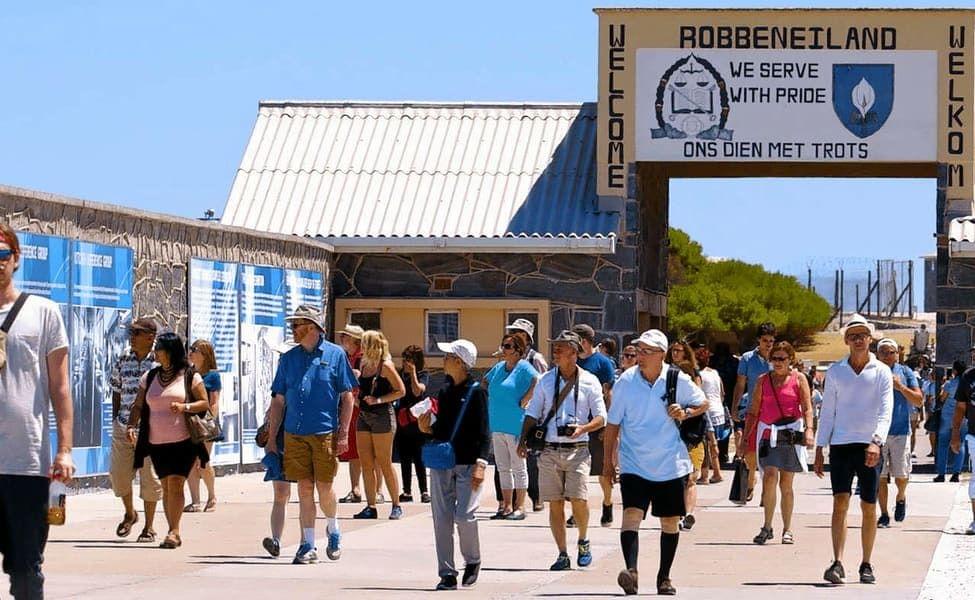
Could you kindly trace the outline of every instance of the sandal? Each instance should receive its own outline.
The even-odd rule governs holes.
[[[203,512],[214,512],[216,507],[216,500],[212,498],[206,502]]]
[[[339,503],[361,503],[362,499],[361,495],[351,491],[344,497],[339,499]]]
[[[136,511],[130,520],[128,515],[125,515],[117,527],[116,534],[119,537],[127,537],[130,533],[133,525],[138,522],[138,514]]]
[[[723,477],[720,475],[716,475],[712,477],[709,480],[711,484],[719,483],[723,481]]]
[[[753,500],[753,495],[754,489],[750,489],[747,491],[746,502],[749,502]]]
[[[514,510],[503,517],[506,520],[511,520],[516,521],[525,520],[526,516],[523,510],[517,509],[519,510]]]
[[[156,532],[150,529],[144,529],[137,538],[137,542],[142,543],[151,543],[156,541]]]
[[[794,544],[794,537],[792,531],[785,531],[782,536],[782,544],[789,545]]]
[[[201,512],[200,505],[191,503],[185,506],[183,510],[184,513],[192,513]]]
[[[496,513],[489,518],[491,520],[503,520],[513,513],[511,511],[505,512],[503,508],[499,508]]]
[[[773,530],[771,527],[764,527],[764,525],[761,529],[759,534],[753,538],[753,543],[759,545],[763,545],[774,537]]]
[[[167,535],[162,543],[160,543],[159,547],[165,549],[173,549],[177,548],[181,546],[181,540],[179,535],[171,533],[167,534]]]

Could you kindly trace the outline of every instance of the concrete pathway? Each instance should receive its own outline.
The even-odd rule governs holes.
[[[267,533],[271,491],[259,473],[218,478],[219,503],[217,512],[184,515],[182,548],[168,551],[134,542],[142,521],[127,540],[119,540],[113,533],[123,511],[109,491],[70,497],[67,526],[52,529],[45,566],[48,598],[197,598],[216,599],[333,597],[338,592],[353,592],[357,598],[414,598],[429,593],[437,579],[429,505],[405,504],[406,517],[399,522],[387,521],[390,504],[380,505],[380,520],[365,522],[350,518],[363,505],[340,505],[344,557],[312,566],[290,565],[298,541],[297,504],[290,504],[281,559],[269,559],[259,543]],[[957,535],[968,516],[964,484],[934,484],[931,475],[916,475],[909,486],[908,520],[880,533],[873,561],[879,584],[828,588],[821,575],[830,562],[829,515],[832,502],[828,482],[809,474],[797,478],[795,546],[780,545],[781,522],[775,522],[776,540],[761,548],[750,543],[762,521],[757,501],[740,508],[727,502],[730,473],[722,484],[701,486],[697,523],[692,532],[682,533],[673,578],[681,598],[833,598],[882,599],[949,598],[972,597],[975,570],[958,557],[975,557],[975,538]],[[598,528],[598,509],[593,509],[590,536],[595,562],[590,568],[557,573],[547,570],[557,554],[548,529],[547,512],[530,514],[522,523],[487,521],[496,506],[492,498],[482,502],[480,533],[484,567],[477,587],[457,592],[471,598],[593,598],[622,595],[614,580],[623,563],[619,548],[619,499],[617,495],[615,528]],[[654,593],[659,531],[652,519],[641,536],[642,595]],[[858,508],[851,513],[846,568],[854,582],[860,553]],[[348,491],[348,478],[343,468],[336,482],[340,497]],[[598,486],[592,483],[592,507],[598,507]],[[166,526],[160,510],[155,530],[165,532]],[[318,534],[323,536],[324,522],[319,519]],[[577,535],[570,529],[570,548]]]

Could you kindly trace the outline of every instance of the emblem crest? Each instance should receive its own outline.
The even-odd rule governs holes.
[[[672,64],[661,78],[658,87],[654,106],[658,128],[650,130],[652,139],[664,138],[675,139],[692,138],[710,140],[720,139],[732,140],[733,132],[725,128],[729,111],[728,95],[724,80],[710,62],[691,54]]]
[[[834,64],[832,73],[833,77],[833,107],[836,115],[847,130],[861,139],[869,137],[880,130],[892,113],[894,98],[894,64]]]

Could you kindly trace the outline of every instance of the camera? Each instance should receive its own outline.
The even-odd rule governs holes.
[[[570,437],[574,433],[575,429],[579,426],[576,420],[572,419],[564,425],[558,426],[556,432],[558,436],[563,437]]]

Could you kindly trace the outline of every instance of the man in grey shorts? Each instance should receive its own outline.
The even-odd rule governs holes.
[[[923,403],[923,396],[916,376],[913,370],[898,362],[898,343],[888,337],[878,341],[877,351],[878,359],[891,368],[894,400],[892,419],[886,443],[882,448],[883,464],[878,495],[881,514],[878,520],[878,527],[885,528],[890,526],[890,517],[888,513],[888,485],[892,474],[897,490],[894,512],[894,520],[899,523],[906,519],[906,492],[912,467],[911,462],[911,419],[912,407],[920,407]]]
[[[588,505],[588,479],[592,465],[588,447],[589,433],[605,426],[606,412],[601,385],[596,376],[577,366],[577,357],[582,347],[579,335],[570,331],[564,331],[556,338],[551,340],[556,367],[545,373],[535,386],[532,398],[526,410],[518,450],[519,456],[526,457],[528,453],[526,441],[535,426],[546,422],[545,447],[538,459],[540,492],[541,501],[549,503],[549,524],[559,551],[558,558],[550,570],[565,570],[571,568],[571,561],[567,553],[565,515],[565,501],[569,500],[579,534],[577,562],[580,567],[589,566],[593,561],[587,534],[589,516]]]

